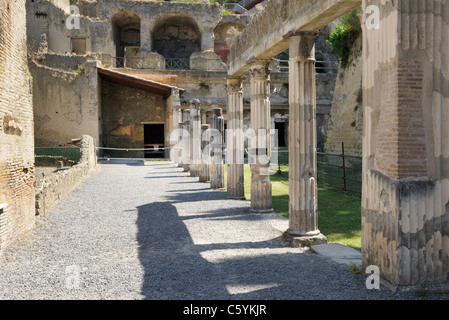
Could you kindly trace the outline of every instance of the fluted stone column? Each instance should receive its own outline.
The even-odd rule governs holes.
[[[315,71],[315,40],[318,33],[306,32],[297,32],[289,37],[289,50],[290,54],[289,71],[289,170],[289,225],[288,234],[294,239],[294,243],[301,246],[326,242],[326,238],[319,232],[317,221],[317,191],[316,132],[316,94]]]
[[[199,177],[199,167],[201,163],[201,129],[200,106],[200,101],[197,99],[190,101],[190,154],[191,158],[190,171],[190,177]]]
[[[180,156],[181,158],[182,133],[182,129],[179,127],[182,122],[182,115],[180,107],[174,107],[173,110],[172,127],[169,133],[170,141],[170,159],[175,163],[173,164],[178,165],[181,161]]]
[[[210,155],[210,149],[209,142],[210,144],[210,139],[208,140],[210,125],[204,123],[201,127],[201,137],[202,135],[201,144],[201,153],[202,151],[201,163],[199,169],[199,182],[206,182],[210,181],[210,168],[209,170],[210,159],[209,155]],[[206,154],[204,153],[209,153],[207,156],[202,156]]]
[[[250,71],[251,105],[251,135],[249,151],[251,168],[251,211],[258,213],[268,213],[273,212],[272,205],[272,192],[269,172],[270,160],[270,150],[271,108],[269,99],[270,91],[270,73],[269,64],[271,60],[255,60],[251,62]]]
[[[227,92],[228,96],[227,107],[227,130],[226,134],[227,152],[226,156],[228,168],[227,175],[227,197],[235,199],[245,199],[244,188],[244,145],[243,122],[243,86],[241,78],[229,78],[227,81]]]
[[[183,157],[184,149],[183,151],[184,144],[184,140],[183,142],[184,136],[183,134],[184,130],[184,122],[180,122],[178,125],[180,140],[179,146],[175,151],[176,157],[175,155],[176,161],[177,162],[175,162],[179,168],[183,168]],[[181,120],[182,118],[182,112],[181,114]]]
[[[190,170],[191,159],[190,152],[190,110],[186,109],[182,111],[183,123],[183,150],[182,155],[183,171],[185,172],[189,172]]]
[[[225,187],[224,182],[224,175],[223,152],[223,144],[224,122],[222,110],[221,108],[213,108],[211,116],[211,141],[210,145],[211,149],[210,177],[211,189],[220,189]]]
[[[179,152],[179,150],[175,150],[180,140],[178,128],[180,122],[182,122],[181,116],[179,92],[179,89],[173,88],[170,96],[168,97],[166,102],[167,108],[165,128],[165,146],[170,148],[165,150],[165,157],[170,158],[176,165],[178,162],[177,155]]]

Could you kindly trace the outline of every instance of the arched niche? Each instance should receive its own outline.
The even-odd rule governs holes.
[[[139,51],[141,42],[140,37],[140,30],[141,20],[139,16],[132,11],[128,10],[122,10],[117,13],[113,15],[112,19],[113,29],[113,34],[114,42],[116,46],[116,57],[124,57],[126,54],[131,55],[135,54]],[[127,51],[133,51],[131,52],[125,52]]]
[[[197,52],[201,50],[201,31],[195,19],[183,13],[171,13],[158,19],[153,30],[153,50],[166,58],[170,58],[189,59],[192,53]]]
[[[228,22],[217,25],[214,31],[214,51],[221,59],[225,63],[227,63],[229,53],[228,40],[238,35],[245,27],[244,25],[236,22]]]

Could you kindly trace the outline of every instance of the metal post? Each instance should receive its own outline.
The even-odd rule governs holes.
[[[342,154],[343,174],[344,190],[345,191],[347,191],[346,174],[345,157],[344,142],[342,142]]]

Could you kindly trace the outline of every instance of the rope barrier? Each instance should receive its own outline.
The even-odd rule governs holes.
[[[131,149],[123,148],[114,148],[100,147],[96,147],[97,150],[105,150],[124,151],[161,151],[168,150],[171,148],[129,148]]]

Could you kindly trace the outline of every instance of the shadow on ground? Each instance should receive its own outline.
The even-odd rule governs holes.
[[[323,263],[323,259],[313,254],[297,252],[284,252],[285,245],[282,238],[274,238],[266,241],[199,244],[194,243],[184,221],[195,217],[180,217],[174,205],[169,202],[155,202],[138,207],[138,236],[140,261],[145,271],[145,275],[141,291],[145,299],[156,300],[257,300],[261,299],[278,300],[317,299],[341,299],[341,291],[348,279],[334,276],[343,273],[349,276],[347,268],[341,265]],[[218,210],[220,211],[207,214],[210,219],[249,219],[245,212],[239,216],[235,212]],[[350,287],[354,288],[358,286],[353,283]],[[332,288],[327,290],[318,288]]]

